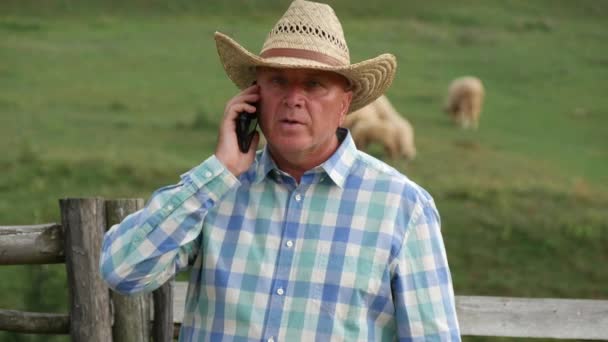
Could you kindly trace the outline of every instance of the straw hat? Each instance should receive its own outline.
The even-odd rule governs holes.
[[[229,37],[219,32],[215,33],[216,46],[222,63],[229,78],[241,89],[248,88],[256,78],[256,67],[262,66],[280,68],[302,68],[332,71],[342,75],[350,81],[353,97],[349,111],[354,111],[368,104],[384,93],[392,82],[396,68],[396,58],[391,54],[385,54],[351,65],[349,53],[341,25],[333,10],[329,5],[300,0],[295,0],[267,36],[259,56],[250,52]]]

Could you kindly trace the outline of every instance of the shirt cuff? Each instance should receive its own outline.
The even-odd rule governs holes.
[[[194,168],[184,176],[182,177],[186,183],[189,181],[199,189],[205,188],[208,192],[213,200],[216,200],[220,198],[227,192],[234,187],[240,185],[240,181],[219,161],[214,154],[199,165]]]

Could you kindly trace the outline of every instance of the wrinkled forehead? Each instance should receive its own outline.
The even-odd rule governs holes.
[[[278,68],[261,66],[256,68],[256,73],[258,80],[260,77],[279,76],[295,80],[305,80],[313,78],[322,80],[326,82],[331,82],[339,85],[346,89],[350,89],[350,81],[344,76],[336,72],[326,70],[299,68]]]

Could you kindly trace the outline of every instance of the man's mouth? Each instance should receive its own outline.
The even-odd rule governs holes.
[[[282,122],[280,123],[291,125],[295,125],[302,124],[302,123],[296,120],[287,119],[283,119],[279,121]]]

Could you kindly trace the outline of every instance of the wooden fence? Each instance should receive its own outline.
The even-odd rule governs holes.
[[[69,314],[56,314],[25,312],[10,310],[0,310],[0,330],[25,333],[48,334],[70,334],[72,341],[111,341],[118,342],[149,341],[171,341],[174,335],[172,286],[169,282],[149,295],[124,296],[110,291],[99,275],[98,265],[103,234],[113,224],[119,222],[130,213],[142,207],[144,203],[141,199],[107,200],[100,198],[60,200],[61,224],[47,224],[32,226],[8,226],[0,227],[0,265],[65,263],[69,295]]]
[[[143,199],[105,200],[101,198],[60,199],[61,224],[54,223],[31,226],[0,226],[0,265],[11,265],[65,263],[66,267],[69,293],[69,314],[39,313],[0,309],[0,330],[24,333],[49,334],[69,334],[73,341],[81,342],[161,341],[171,341],[176,337],[183,314],[187,283],[171,281],[149,295],[123,296],[109,290],[100,277],[98,266],[102,236],[109,227],[143,206]],[[608,300],[554,299],[492,297],[482,296],[456,296],[456,305],[462,335],[477,336],[538,337],[566,339],[608,340]]]

